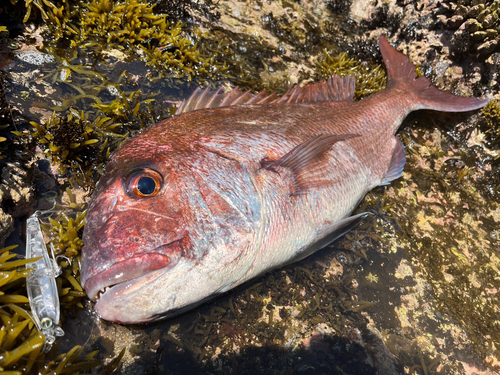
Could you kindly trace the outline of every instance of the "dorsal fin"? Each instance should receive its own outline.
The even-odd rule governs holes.
[[[334,75],[329,78],[327,82],[321,81],[302,87],[298,87],[290,89],[282,96],[272,102],[277,103],[300,103],[327,102],[352,101],[355,91],[355,79],[353,75],[342,77]]]
[[[257,94],[253,94],[249,91],[243,92],[237,87],[226,93],[221,93],[222,88],[212,92],[208,88],[204,89],[197,88],[188,99],[183,101],[176,111],[176,115],[201,109],[227,107],[237,105],[243,105],[273,103],[304,103],[325,102],[352,101],[355,90],[355,81],[354,76],[350,75],[345,77],[333,76],[329,78],[327,82],[321,81],[302,87],[291,88],[283,95],[279,97],[276,93],[269,93],[262,91]]]
[[[360,136],[356,134],[342,134],[338,135],[326,134],[320,134],[310,139],[295,147],[290,151],[279,159],[271,163],[265,163],[261,162],[263,168],[277,172],[276,168],[281,167],[290,169],[293,173],[294,183],[294,190],[290,196],[298,195],[306,193],[309,189],[324,186],[333,183],[326,178],[324,172],[325,166],[323,163],[319,163],[326,153],[335,143]]]

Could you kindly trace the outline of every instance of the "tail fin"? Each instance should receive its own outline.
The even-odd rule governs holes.
[[[441,90],[433,86],[427,78],[423,76],[416,78],[415,66],[409,61],[407,57],[392,47],[382,35],[379,39],[379,46],[386,66],[388,77],[388,87],[405,86],[411,90],[417,101],[415,109],[430,109],[449,112],[462,112],[474,110],[481,108],[489,102],[490,98],[480,99],[473,97],[460,97]]]

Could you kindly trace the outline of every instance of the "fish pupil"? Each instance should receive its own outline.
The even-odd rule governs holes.
[[[154,179],[150,177],[142,177],[138,180],[137,187],[138,191],[144,196],[148,196],[154,193],[156,189],[156,183]]]

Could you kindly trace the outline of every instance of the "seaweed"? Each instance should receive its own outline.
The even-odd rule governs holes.
[[[485,134],[487,135],[487,139],[491,147],[493,147],[496,149],[500,149],[500,105],[498,100],[492,100],[481,110],[482,117],[480,120],[480,127],[482,124],[485,129]]]
[[[112,361],[108,365],[104,366],[101,361],[93,358],[99,352],[95,351],[82,356],[83,348],[77,345],[67,353],[57,355],[58,343],[53,346],[49,353],[42,353],[43,337],[34,324],[29,309],[29,302],[26,296],[25,280],[30,272],[23,266],[33,260],[12,260],[18,255],[9,253],[18,245],[13,245],[0,250],[0,371],[15,374],[55,374],[74,373],[78,370],[82,373],[96,373],[92,370],[99,366],[99,374],[109,374],[115,370],[124,354],[124,350]]]
[[[175,78],[186,78],[190,81],[195,79],[202,84],[208,78],[220,78],[228,76],[228,69],[225,63],[221,63],[216,61],[227,52],[228,47],[219,42],[218,49],[211,49],[211,54],[207,53],[207,49],[203,50],[200,46],[204,46],[204,41],[208,39],[207,35],[196,30],[191,36],[198,42],[193,44],[192,41],[185,38],[179,39],[175,42],[164,40],[160,40],[160,49],[150,44],[146,46],[141,45],[143,54],[142,59],[147,65],[153,68],[157,78],[162,78],[168,73]],[[181,31],[179,23],[169,31],[172,39],[177,38]]]
[[[81,249],[83,245],[81,238],[85,221],[86,209],[86,203],[77,203],[74,195],[68,186],[65,191],[67,198],[63,195],[59,200],[60,204],[55,202],[51,211],[57,214],[50,216],[41,223],[41,227],[50,239],[49,243],[53,246],[56,258],[62,270],[62,274],[56,279],[62,310],[62,316],[65,320],[68,312],[73,315],[77,315],[77,308],[84,308],[83,301],[87,296],[80,284],[80,272],[79,265],[81,262]]]
[[[27,132],[17,131],[11,131],[28,145],[34,142],[41,148],[43,153],[58,169],[61,174],[69,177],[73,185],[93,189],[96,182],[104,170],[104,166],[110,155],[122,142],[146,127],[154,124],[156,120],[154,108],[149,105],[153,100],[140,100],[140,91],[133,92],[127,96],[117,88],[116,92],[121,98],[113,100],[110,104],[104,104],[99,98],[95,97],[94,111],[78,111],[70,106],[68,114],[54,114],[44,123],[30,122],[31,130]]]
[[[354,75],[356,79],[356,83],[355,98],[359,99],[366,96],[371,95],[385,88],[386,86],[386,75],[384,70],[380,65],[371,63],[363,63],[353,58],[349,58],[347,53],[342,53],[333,58],[327,50],[323,50],[323,56],[319,58],[316,64],[316,73],[317,77],[326,80],[332,75],[344,76],[349,75]]]
[[[54,47],[69,44],[70,49],[80,50],[91,50],[100,52],[116,48],[131,56],[136,55],[160,72],[171,73],[177,78],[199,79],[201,83],[208,77],[226,77],[224,64],[217,60],[222,53],[210,54],[202,48],[203,41],[208,36],[195,29],[191,32],[182,29],[182,23],[169,21],[166,14],[157,14],[153,13],[154,5],[140,0],[125,0],[121,1],[95,0],[88,2],[73,0],[53,3],[27,0],[27,10],[26,21],[33,6],[36,6],[47,26],[46,31],[47,45]]]

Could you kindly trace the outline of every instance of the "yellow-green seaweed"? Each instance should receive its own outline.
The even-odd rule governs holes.
[[[219,54],[223,54],[225,51],[220,49],[211,55],[203,54],[197,44],[193,44],[190,40],[184,38],[179,40],[174,44],[166,40],[161,48],[141,46],[144,55],[142,58],[148,66],[152,66],[159,77],[163,77],[166,73],[170,73],[174,78],[187,78],[189,81],[195,78],[199,81],[203,82],[206,78],[217,78],[224,74],[228,69],[224,63],[219,63],[216,58]],[[206,39],[207,35],[196,31],[192,35],[198,40]],[[177,36],[180,32],[180,27],[178,23],[172,31],[172,37]]]
[[[113,150],[129,137],[154,122],[154,111],[148,111],[140,110],[141,104],[147,107],[151,100],[140,101],[140,91],[134,92],[127,96],[122,92],[117,90],[122,97],[113,101],[109,104],[97,103],[93,105],[98,111],[79,111],[70,107],[69,114],[58,115],[55,111],[45,123],[29,122],[33,129],[29,132],[11,131],[27,143],[34,142],[42,149],[43,153],[59,170],[60,174],[67,175],[74,184],[85,188],[92,188],[103,171],[105,163]]]
[[[488,136],[493,145],[496,145],[496,147],[500,147],[500,104],[498,100],[490,100],[488,104],[482,109],[482,114],[486,127],[487,128],[485,132]]]
[[[83,299],[87,297],[80,284],[80,272],[79,265],[81,261],[81,249],[83,245],[81,238],[85,221],[86,209],[86,203],[77,203],[74,195],[68,186],[65,191],[66,195],[59,199],[66,202],[62,204],[55,203],[52,211],[57,214],[42,220],[41,227],[50,239],[50,243],[54,248],[55,255],[62,270],[61,274],[56,280],[60,298],[60,302],[62,309],[61,317],[66,318],[66,311],[76,313],[75,308],[83,308]]]
[[[75,346],[70,352],[56,356],[58,345],[57,341],[49,353],[41,353],[44,340],[43,336],[38,330],[32,319],[28,301],[26,297],[26,289],[24,280],[30,273],[23,265],[33,260],[11,260],[18,256],[9,252],[18,246],[15,245],[0,249],[0,297],[11,297],[10,301],[0,300],[0,372],[7,374],[68,374],[77,372],[88,373],[97,366],[101,366],[100,374],[109,374],[116,369],[124,351],[108,365],[103,366],[101,361],[93,358],[97,352],[90,353],[90,355],[82,355],[83,349],[79,346]]]
[[[157,14],[153,12],[154,5],[141,0],[124,0],[120,1],[102,0],[93,0],[89,2],[78,0],[57,1],[25,0],[27,11],[25,21],[27,21],[34,6],[47,26],[46,32],[50,35],[48,46],[55,46],[60,42],[69,40],[70,49],[82,50],[89,49],[102,51],[114,48],[119,49],[131,56],[138,55],[162,77],[169,72],[175,78],[197,79],[202,82],[207,78],[227,76],[225,64],[217,60],[224,53],[223,49],[215,53],[210,53],[199,46],[209,37],[195,29],[190,32],[183,30],[180,22],[171,23],[164,14]]]
[[[318,77],[326,80],[333,75],[337,75],[342,77],[348,75],[355,75],[356,83],[355,98],[359,98],[373,94],[385,88],[386,84],[386,75],[384,70],[379,64],[364,64],[353,58],[349,58],[347,53],[342,53],[333,58],[327,50],[323,50],[323,56],[319,58],[316,64],[316,73]]]

